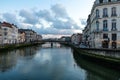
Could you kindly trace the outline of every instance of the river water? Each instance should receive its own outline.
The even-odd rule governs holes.
[[[120,80],[120,72],[115,70],[104,67],[99,64],[96,64],[86,60],[79,56],[78,56],[76,52],[69,47],[66,47],[57,43],[53,43],[53,45],[52,47],[50,43],[47,43],[42,45],[29,47],[27,48],[23,48],[16,50],[4,52],[0,52],[0,80]]]

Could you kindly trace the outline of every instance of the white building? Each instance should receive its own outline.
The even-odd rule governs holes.
[[[95,48],[120,48],[120,0],[96,0],[94,4],[90,14],[88,18],[87,25],[83,31],[84,36],[84,40],[86,44],[90,45],[90,47]]]
[[[2,44],[2,33],[1,22],[0,23],[0,44]]]
[[[2,24],[1,22],[2,35],[2,44],[12,44],[17,43],[18,39],[18,27],[17,29],[16,25],[5,22],[3,22]]]
[[[22,29],[18,29],[18,43],[24,43],[25,41],[25,33]]]
[[[30,29],[20,29],[18,30],[24,32],[23,36],[21,33],[21,35],[23,38],[24,40],[24,33],[25,35],[25,41],[26,43],[33,42],[37,41],[39,39],[40,41],[42,37],[39,35],[34,31]]]

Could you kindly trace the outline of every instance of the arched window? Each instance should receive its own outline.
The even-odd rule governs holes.
[[[99,21],[96,21],[96,30],[99,31]]]
[[[99,18],[99,10],[97,8],[96,13],[96,18]]]
[[[103,22],[103,31],[108,31],[108,22],[109,21],[105,20]]]
[[[112,7],[111,12],[112,13],[111,16],[117,16],[116,11],[116,7]]]
[[[103,10],[103,17],[108,17],[108,10],[109,9],[105,8]]]
[[[112,22],[112,26],[111,30],[117,30],[116,25],[116,19],[113,19]]]

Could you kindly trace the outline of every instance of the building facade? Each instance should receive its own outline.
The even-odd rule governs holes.
[[[15,25],[7,22],[0,22],[0,46],[4,46],[4,44],[11,44],[24,43],[28,43],[37,41],[41,41],[42,40],[42,36],[41,35],[36,33],[36,32],[31,29],[17,29],[19,28]]]
[[[80,45],[81,42],[82,44],[82,34],[78,33],[77,34],[73,34],[71,37],[71,41],[73,43],[71,44]]]
[[[90,14],[88,17],[87,24],[84,30],[83,31],[83,35],[84,33],[83,37],[84,41],[88,46],[89,44],[91,48],[120,48],[120,0],[97,0],[95,1]]]
[[[24,30],[20,29],[18,29],[18,43],[24,43],[25,41],[25,34]]]
[[[41,41],[42,40],[42,36],[38,34],[37,35],[37,41]]]
[[[2,23],[1,24],[1,30],[2,40],[1,44],[13,44],[17,43],[18,39],[18,29],[16,25],[5,22],[4,22]]]
[[[27,42],[25,43],[34,42],[42,39],[42,36],[38,34],[34,31],[30,29],[19,29],[19,39],[22,39],[20,41],[22,40],[22,42]],[[21,35],[21,38],[20,37]]]
[[[0,23],[0,44],[2,44],[2,33],[1,22]]]

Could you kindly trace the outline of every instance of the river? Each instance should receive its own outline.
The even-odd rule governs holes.
[[[57,43],[54,43],[53,42],[52,47],[50,43],[46,43],[46,44],[24,48],[19,49],[5,52],[0,52],[0,80],[120,80],[120,72],[115,70],[104,67],[99,64],[96,64],[86,60],[79,56],[78,56],[76,52],[69,47],[64,46]]]

